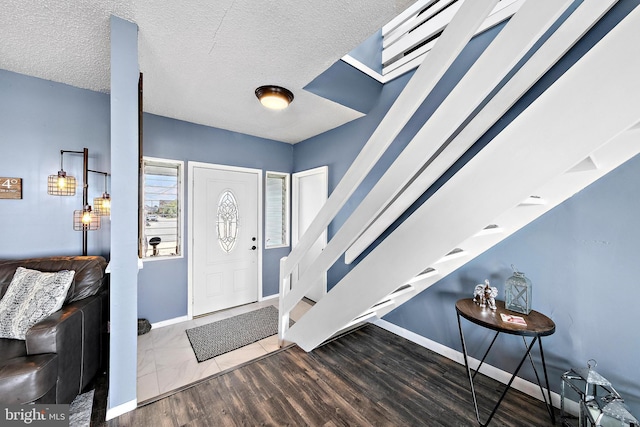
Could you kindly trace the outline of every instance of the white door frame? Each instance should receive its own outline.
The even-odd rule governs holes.
[[[188,308],[187,316],[189,320],[193,318],[193,264],[192,260],[193,246],[193,206],[194,200],[193,196],[194,176],[194,167],[209,169],[250,173],[257,174],[258,196],[258,238],[257,242],[258,260],[257,268],[258,300],[263,301],[262,288],[262,264],[263,246],[262,242],[263,234],[263,171],[259,169],[248,168],[199,162],[188,161],[188,207],[189,211],[188,216]]]
[[[323,166],[294,173],[292,173],[292,214],[291,212],[292,220],[291,247],[293,248],[298,243],[300,236],[298,234],[298,216],[299,208],[298,204],[300,199],[299,192],[300,187],[299,180],[302,178],[312,175],[321,174],[324,179],[324,188],[326,188],[328,199],[328,166]],[[325,272],[322,279],[322,295],[324,296],[327,292],[327,273]],[[324,237],[324,247],[326,247],[328,238],[328,230],[325,229],[320,237]]]

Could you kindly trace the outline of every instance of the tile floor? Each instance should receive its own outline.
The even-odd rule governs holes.
[[[140,403],[204,378],[279,349],[277,335],[265,339],[200,363],[196,359],[186,334],[184,330],[230,317],[270,305],[278,306],[278,299],[270,299],[265,301],[244,305],[172,325],[154,329],[144,335],[138,336],[137,385],[137,402]],[[296,321],[312,306],[305,301],[301,301],[291,313],[291,319]]]

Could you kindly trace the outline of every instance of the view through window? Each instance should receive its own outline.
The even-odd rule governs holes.
[[[144,228],[143,239],[143,250],[144,258],[181,256],[182,190],[182,162],[166,160],[144,158],[143,188],[144,204],[142,211]]]
[[[285,247],[289,245],[289,174],[274,172],[266,172],[266,186],[265,230],[266,248]]]

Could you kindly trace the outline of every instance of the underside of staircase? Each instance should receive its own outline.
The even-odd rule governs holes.
[[[513,118],[507,112],[570,51],[616,2],[611,0],[586,0],[569,12],[572,0],[531,0],[524,2],[392,164],[311,265],[303,272],[297,273],[297,264],[353,193],[497,5],[497,0],[463,2],[415,73],[291,254],[281,261],[279,338],[283,342],[293,342],[308,352],[351,326],[381,317],[562,202],[640,152],[640,43],[640,10],[633,10]],[[289,329],[288,313],[339,257],[358,264]],[[486,133],[507,116],[509,120],[483,147],[474,146]],[[300,275],[291,289],[293,271]]]

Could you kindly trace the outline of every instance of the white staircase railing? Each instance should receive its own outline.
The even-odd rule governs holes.
[[[423,284],[440,276],[455,257],[468,256],[466,251],[453,250],[485,228],[485,236],[501,227],[486,227],[552,179],[594,153],[599,147],[638,120],[640,116],[638,101],[626,99],[614,103],[608,94],[598,92],[598,99],[585,103],[593,108],[587,111],[574,94],[599,84],[614,92],[622,81],[631,85],[630,75],[615,68],[629,68],[629,63],[620,63],[624,48],[637,58],[637,47],[623,37],[637,38],[637,30],[627,24],[623,30],[613,31],[586,55],[564,76],[537,100],[382,242],[301,319],[287,331],[289,312],[314,283],[314,278],[327,269],[353,242],[392,199],[398,200],[398,190],[411,188],[410,181],[429,169],[441,153],[478,119],[481,125],[476,130],[491,124],[549,67],[572,45],[580,31],[585,31],[607,8],[595,14],[594,1],[585,1],[578,10],[588,10],[578,22],[570,21],[561,43],[553,44],[530,67],[522,67],[513,77],[520,75],[519,95],[508,97],[500,91],[491,99],[486,98],[496,91],[505,76],[571,2],[527,2],[501,32],[494,41],[343,226],[315,262],[304,273],[295,289],[289,290],[290,275],[305,249],[302,241],[314,242],[318,235],[308,234],[315,226],[321,232],[371,168],[364,168],[361,176],[354,170],[349,182],[328,208],[334,193],[290,257],[281,261],[280,339],[295,342],[308,351],[349,325],[386,312],[417,293]],[[448,26],[429,56],[413,77],[421,76],[424,64],[441,70],[442,64],[432,65],[440,44],[461,37]],[[603,107],[613,118],[604,113],[597,132],[585,129],[583,117],[574,115],[575,110],[587,115]],[[395,125],[391,131],[382,128],[389,114],[371,138],[378,146],[389,146],[381,138],[387,131],[394,136],[400,131]],[[412,116],[399,102],[402,98],[416,100],[421,97],[405,96],[406,88],[389,112],[401,117]],[[368,158],[354,164],[373,164],[382,153],[366,153]],[[616,75],[616,81],[594,81],[594,75]],[[499,169],[519,179],[505,179],[500,174],[482,172]],[[463,13],[480,2],[466,2],[459,15]],[[546,129],[544,141],[535,136],[541,129]],[[567,128],[575,132],[571,141],[567,141]],[[464,21],[456,15],[451,25]],[[513,87],[505,84],[501,91],[511,91]],[[446,253],[452,253],[445,261],[438,263]],[[491,105],[500,106],[495,110],[484,111]],[[415,236],[430,241],[427,246]],[[493,6],[488,1],[484,6],[489,9]],[[636,19],[630,14],[626,21]],[[576,32],[574,26],[584,28]],[[562,118],[558,111],[566,112]]]
[[[564,23],[504,85],[501,89],[456,136],[429,159],[427,168],[421,172],[399,196],[388,200],[384,212],[373,220],[367,229],[345,253],[345,262],[350,263],[390,226],[399,216],[465,152],[525,93],[610,9],[617,0],[586,2],[567,19]],[[475,79],[468,78],[457,86],[455,94],[459,97],[459,102],[464,104],[469,92],[463,84],[473,87],[476,83]],[[492,61],[493,55],[486,54],[475,63],[474,68],[482,67],[481,59]],[[423,139],[432,136],[426,133],[430,130],[425,126],[415,138]],[[487,50],[491,48],[499,52],[504,48],[497,40]],[[518,30],[515,20],[524,15],[518,15],[509,29]],[[503,42],[508,43],[511,36],[504,35]]]
[[[289,256],[280,262],[279,339],[283,341],[289,325],[289,313],[313,285],[300,281],[290,295],[291,274],[307,252],[353,193],[415,112],[469,41],[477,28],[497,2],[497,0],[484,0],[475,2],[468,2],[443,33],[438,44],[433,48],[428,61],[424,61],[394,103],[330,196],[316,217]]]
[[[375,317],[380,318],[479,255],[572,196],[582,189],[608,173],[629,159],[640,153],[640,124],[624,132],[586,158],[581,162],[561,175],[551,180],[534,192],[536,203],[531,203],[531,198],[527,198],[521,203],[514,206],[494,219],[493,223],[458,244],[457,247],[463,250],[457,258],[445,257],[437,261],[433,267],[427,268],[428,274],[421,274],[410,280],[412,290],[394,298],[394,304],[377,309]]]
[[[418,66],[438,41],[441,33],[449,24],[462,5],[465,0],[420,0],[414,4],[382,28],[383,45],[382,56],[382,73],[386,78],[391,79],[405,73]],[[525,0],[500,0],[476,30],[476,35],[510,18],[523,4]]]

